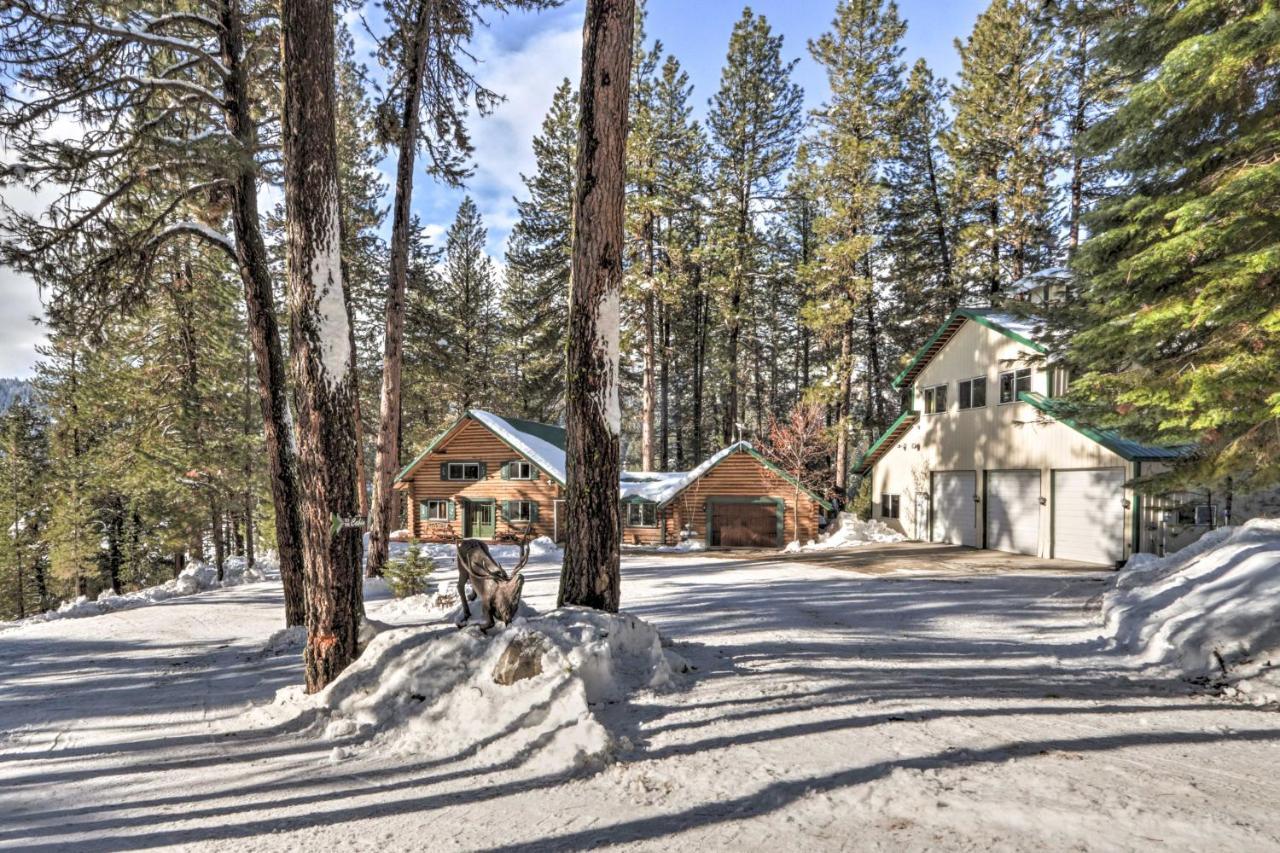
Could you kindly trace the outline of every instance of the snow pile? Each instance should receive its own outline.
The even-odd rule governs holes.
[[[1274,616],[1280,609],[1280,519],[1253,519],[1241,527],[1212,530],[1194,544],[1161,559],[1142,554],[1129,561],[1103,602],[1106,635],[1113,650],[1133,655],[1137,661],[1183,677],[1197,679],[1218,678],[1260,701],[1280,701],[1280,672],[1272,668],[1273,661],[1280,664],[1280,623]]]
[[[666,688],[687,665],[679,656],[665,650],[656,628],[632,616],[566,607],[541,616],[526,607],[510,627],[493,629],[487,637],[478,630],[439,626],[394,628],[375,635],[358,660],[322,692],[307,697],[297,685],[279,691],[274,704],[248,711],[251,726],[293,724],[336,744],[330,758],[337,761],[362,751],[440,759],[464,758],[482,752],[491,763],[529,760],[541,771],[563,771],[608,756],[611,738],[593,711],[594,703],[623,701],[633,691]],[[519,677],[496,679],[518,655],[525,666]]]
[[[224,579],[219,583],[215,566],[200,562],[191,562],[177,577],[162,584],[127,593],[117,594],[109,588],[101,592],[96,600],[84,596],[63,602],[58,608],[13,622],[0,623],[0,631],[25,625],[72,618],[85,618],[157,603],[218,588],[261,582],[268,579],[262,564],[249,568],[244,557],[231,557],[224,561]],[[278,568],[272,563],[264,567],[274,571]],[[274,554],[263,559],[274,561]]]
[[[452,543],[440,543],[420,542],[419,546],[423,555],[431,558],[436,566],[436,570],[447,569],[451,570],[456,563],[456,545]],[[549,537],[541,536],[529,541],[530,562],[562,562],[564,550]],[[520,549],[518,545],[508,544],[488,544],[489,550],[494,559],[509,570],[514,567],[519,558]],[[392,542],[389,551],[392,556],[401,556],[407,552],[408,543]]]
[[[429,592],[400,598],[391,597],[379,606],[366,606],[369,615],[384,623],[398,624],[427,621],[440,618],[442,614],[457,607],[458,602],[455,580],[445,583],[435,584]]]
[[[306,644],[306,627],[300,625],[287,627],[274,632],[263,645],[260,651],[261,656],[270,657],[300,653]]]
[[[802,546],[796,541],[790,542],[785,550],[791,552],[822,550],[859,546],[871,543],[882,543],[903,541],[905,536],[877,519],[861,520],[851,513],[841,512],[835,526],[816,540]]]

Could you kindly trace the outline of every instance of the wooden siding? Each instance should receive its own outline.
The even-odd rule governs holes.
[[[554,524],[554,500],[561,497],[561,488],[546,472],[540,471],[536,480],[502,480],[502,466],[509,461],[524,458],[481,424],[469,419],[445,442],[423,460],[411,476],[409,490],[413,497],[410,529],[416,538],[425,541],[446,541],[464,537],[462,507],[457,508],[454,522],[423,521],[418,518],[418,502],[429,499],[494,499],[496,503],[496,539],[508,538],[523,529],[524,522],[509,522],[502,516],[503,500],[532,500],[538,503],[537,521],[532,525],[535,536],[552,536]],[[475,461],[486,463],[485,477],[477,481],[442,480],[440,474],[441,463]]]
[[[666,506],[665,530],[668,543],[678,542],[681,530],[687,525],[691,527],[695,537],[707,541],[706,518],[707,498],[737,496],[748,498],[770,497],[785,501],[784,524],[784,543],[797,538],[804,542],[818,535],[819,504],[803,491],[799,492],[800,525],[798,538],[796,533],[796,487],[744,450],[730,455],[708,473],[691,484]]]
[[[666,544],[663,539],[663,520],[661,510],[658,515],[658,525],[650,527],[623,526],[622,543],[626,545],[660,546]],[[622,508],[625,519],[626,506]]]

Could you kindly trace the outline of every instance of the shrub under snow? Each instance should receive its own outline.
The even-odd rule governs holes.
[[[635,690],[664,688],[687,666],[679,656],[664,649],[656,628],[633,616],[566,607],[540,616],[527,607],[512,625],[483,634],[474,628],[458,630],[452,624],[388,629],[374,637],[356,662],[323,691],[307,697],[298,686],[281,689],[274,704],[249,711],[250,723],[272,725],[293,722],[334,743],[333,761],[363,750],[443,759],[468,756],[482,751],[488,762],[525,758],[543,772],[565,770],[607,755],[612,740],[592,709],[596,703],[622,701]]]
[[[1280,662],[1280,538],[1280,519],[1254,519],[1239,527],[1212,530],[1194,544],[1163,558],[1140,554],[1131,559],[1117,578],[1115,588],[1105,596],[1103,607],[1106,634],[1115,650],[1133,655],[1139,661],[1188,678],[1219,678],[1261,701],[1280,701],[1280,674],[1271,665]]]

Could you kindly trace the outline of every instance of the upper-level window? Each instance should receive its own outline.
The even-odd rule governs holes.
[[[1055,397],[1063,396],[1067,393],[1070,383],[1070,372],[1068,368],[1060,366],[1052,370],[1051,375],[1052,388],[1051,386],[1050,396]]]
[[[535,476],[535,470],[533,465],[527,461],[520,460],[507,463],[507,475],[508,479],[517,480],[532,480]]]
[[[942,385],[932,386],[924,389],[924,407],[925,413],[929,414],[945,412],[947,407],[947,385]]]
[[[985,377],[981,377],[958,382],[958,406],[960,410],[986,407],[986,391],[987,381]]]
[[[1004,372],[999,375],[1000,399],[1001,404],[1011,403],[1017,401],[1018,394],[1031,391],[1031,370],[1027,368]]]
[[[443,467],[444,479],[451,480],[473,481],[481,479],[482,473],[480,462],[448,462]]]
[[[656,526],[656,504],[648,501],[632,501],[624,504],[625,520],[625,527],[651,527]]]

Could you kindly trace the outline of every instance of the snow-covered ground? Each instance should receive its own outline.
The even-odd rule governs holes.
[[[1116,575],[1065,571],[951,572],[935,557],[918,571],[865,575],[825,568],[819,562],[637,554],[624,560],[624,608],[657,628],[695,669],[667,684],[589,708],[610,741],[608,760],[574,767],[546,765],[535,742],[513,750],[466,743],[353,749],[334,758],[335,741],[287,719],[262,719],[279,691],[300,681],[297,643],[282,635],[278,583],[246,584],[99,616],[26,625],[0,634],[0,846],[37,850],[238,849],[660,849],[1268,849],[1280,847],[1279,719],[1275,711],[1192,692],[1179,678],[1148,676],[1135,662],[1102,648],[1100,603]],[[394,603],[374,589],[368,609],[372,619],[421,628],[383,633],[389,646],[431,630],[443,638],[469,637],[437,623],[449,613],[430,601]],[[553,609],[559,564],[545,555],[530,563],[525,599],[544,614]],[[503,637],[447,640],[469,655]]]

